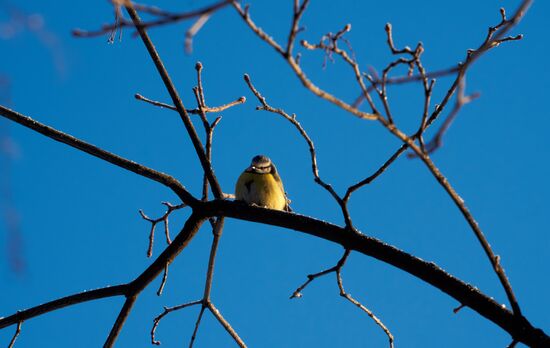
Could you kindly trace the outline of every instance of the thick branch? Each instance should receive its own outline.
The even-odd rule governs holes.
[[[446,272],[434,263],[425,261],[374,238],[319,220],[301,215],[249,206],[240,202],[218,201],[200,203],[199,210],[209,217],[223,216],[273,225],[306,233],[342,245],[344,248],[370,256],[402,270],[424,281],[452,297],[462,304],[469,307],[505,330],[514,338],[530,346],[539,346],[550,345],[550,338],[541,330],[533,327],[524,317],[514,314],[492,298],[484,294],[472,285],[468,284]]]

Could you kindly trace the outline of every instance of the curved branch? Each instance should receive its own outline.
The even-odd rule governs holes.
[[[140,164],[104,150],[98,147],[55,129],[26,116],[0,105],[0,115],[8,119],[20,124],[52,139],[68,145],[115,165],[160,183],[168,187],[185,203],[191,206],[197,201],[183,186],[178,180],[164,173],[156,171]]]
[[[395,247],[379,240],[327,222],[301,215],[251,206],[238,202],[216,200],[208,202],[200,202],[197,209],[208,217],[223,216],[272,225],[298,231],[342,245],[344,248],[370,256],[404,271],[422,280],[449,295],[462,304],[471,308],[509,333],[513,338],[530,346],[550,346],[550,337],[540,329],[533,327],[522,315],[516,315],[504,306],[480,291],[475,287],[453,276],[432,262],[427,262]]]

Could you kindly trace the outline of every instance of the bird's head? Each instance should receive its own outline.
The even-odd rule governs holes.
[[[262,155],[258,155],[254,157],[253,158],[249,167],[247,171],[256,173],[261,174],[266,174],[271,172],[272,168],[272,163],[270,159],[266,156]]]

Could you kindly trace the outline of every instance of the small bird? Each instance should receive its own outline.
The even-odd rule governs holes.
[[[238,178],[235,189],[235,199],[243,201],[252,204],[272,209],[290,211],[289,201],[284,190],[283,184],[275,166],[267,156],[262,155],[258,155],[253,158],[249,167],[245,169],[243,173]]]

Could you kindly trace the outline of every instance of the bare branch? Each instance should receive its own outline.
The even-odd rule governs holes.
[[[321,49],[328,53],[329,58],[332,53],[339,55],[353,70],[356,80],[362,93],[363,98],[367,100],[371,108],[373,114],[380,115],[371,97],[368,89],[363,80],[363,75],[360,70],[359,66],[354,57],[351,57],[345,50],[338,48],[338,41],[342,39],[343,41],[343,35],[351,30],[351,25],[348,24],[335,34],[329,33],[323,36],[318,44],[314,45],[310,44],[305,40],[301,40],[301,45],[308,50],[314,50]],[[346,40],[347,45],[351,48],[351,44]],[[327,45],[324,40],[329,40]]]
[[[57,141],[61,142],[113,164],[142,176],[158,182],[170,188],[182,201],[191,206],[197,201],[176,179],[168,175],[154,170],[106,151],[72,136],[45,125],[31,118],[18,113],[0,105],[0,115]]]
[[[73,305],[89,301],[110,297],[125,295],[129,289],[127,284],[122,285],[110,286],[93,290],[85,291],[48,302],[28,309],[19,311],[16,313],[7,317],[0,317],[0,329],[22,322],[40,315]]]
[[[296,298],[300,298],[303,296],[302,291],[312,282],[316,279],[331,273],[335,273],[336,272],[343,267],[349,256],[350,252],[349,250],[345,250],[343,255],[340,259],[335,266],[329,268],[317,273],[307,275],[307,281],[300,285],[293,293],[290,297],[290,299]]]
[[[178,22],[207,15],[209,16],[221,9],[231,2],[228,0],[224,0],[204,8],[198,10],[181,13],[173,13],[161,10],[155,7],[145,6],[147,5],[131,4],[138,11],[140,11],[158,16],[161,18],[140,24],[142,28],[151,28]],[[101,36],[108,33],[112,33],[117,30],[121,30],[125,27],[133,27],[134,23],[123,18],[117,17],[116,23],[103,25],[100,29],[90,31],[79,29],[74,29],[72,33],[75,37],[86,38]]]
[[[219,310],[215,307],[213,303],[209,302],[208,307],[213,315],[224,328],[241,348],[246,348],[247,346],[237,333],[232,327],[229,323],[221,314]]]
[[[137,296],[128,296],[118,316],[109,334],[103,347],[105,348],[109,348],[113,346],[124,325],[137,298]]]
[[[297,288],[290,297],[290,299],[303,297],[301,291],[303,291],[313,280],[331,273],[335,273],[338,287],[340,291],[340,295],[367,313],[368,316],[372,318],[379,327],[385,332],[389,339],[390,348],[393,348],[393,336],[389,330],[377,316],[369,309],[354,298],[344,290],[341,274],[342,269],[346,262],[350,254],[350,250],[346,249],[343,255],[335,266],[314,274],[309,274],[307,277],[307,281]]]
[[[408,147],[407,144],[403,144],[381,167],[379,167],[377,171],[368,177],[357,183],[349,187],[343,199],[347,203],[352,193],[363,186],[369,184],[382,174],[403,152],[405,152]]]
[[[162,202],[167,208],[166,212],[160,217],[156,219],[152,219],[145,214],[142,210],[139,210],[139,213],[143,219],[151,223],[151,227],[149,237],[149,244],[147,252],[147,257],[151,257],[152,255],[154,239],[155,229],[157,224],[162,222],[164,224],[164,228],[165,236],[167,244],[171,244],[171,240],[169,232],[169,223],[168,219],[170,214],[174,211],[186,207],[186,204],[182,203],[177,205],[173,205],[168,202]]]
[[[465,85],[465,79],[461,79],[458,88],[456,96],[456,101],[452,109],[447,117],[436,133],[433,137],[428,143],[425,148],[425,152],[429,154],[434,152],[438,149],[443,145],[442,139],[446,132],[449,128],[463,106],[478,98],[481,95],[478,93],[474,93],[470,95],[466,96],[464,95]],[[413,153],[409,153],[407,156],[410,158],[418,157]]]
[[[292,56],[294,44],[295,44],[296,36],[300,30],[299,23],[301,18],[307,7],[309,3],[309,0],[303,0],[301,4],[299,4],[300,0],[294,0],[293,15],[293,19],[290,31],[288,38],[286,50],[286,56]]]
[[[218,113],[226,110],[232,107],[246,102],[246,98],[243,96],[229,103],[220,106],[214,107],[209,107],[205,106],[202,110],[206,113]],[[167,108],[171,110],[177,111],[176,107],[172,105],[165,103],[153,100],[145,97],[140,94],[134,94],[135,99],[157,106],[161,108]],[[198,109],[187,109],[186,111],[190,114],[197,115],[200,113]]]
[[[190,348],[192,348],[195,341],[198,330],[199,327],[205,310],[206,308],[207,307],[203,306],[201,308],[195,324],[194,330],[190,340],[189,347]]]
[[[186,31],[185,38],[185,50],[187,54],[191,54],[193,50],[193,39],[195,36],[206,23],[211,16],[212,12],[208,13],[206,13],[200,16],[190,28]]]
[[[162,319],[165,316],[170,313],[184,308],[200,304],[202,303],[202,300],[196,300],[198,301],[194,301],[179,305],[172,307],[164,307],[164,311],[153,320],[154,324],[152,328],[150,333],[151,337],[151,343],[155,345],[160,345],[161,343],[160,341],[156,340],[155,335],[159,324]]]
[[[21,331],[21,327],[23,322],[21,320],[17,325],[16,330],[8,346],[8,348],[13,348],[16,340],[19,335]]]
[[[163,292],[167,280],[168,274],[168,270],[169,268],[167,264],[164,268],[163,276],[158,290],[157,291],[157,296],[161,296]]]
[[[223,197],[223,192],[216,178],[211,165],[206,157],[205,151],[187,112],[177,91],[167,71],[162,62],[160,57],[146,31],[135,9],[128,5],[126,9],[137,29],[141,38],[145,45],[165,85],[189,135],[206,176],[207,176],[213,191],[214,196],[217,198]]]
[[[392,348],[394,347],[394,338],[389,329],[385,325],[372,311],[355,299],[348,293],[344,290],[343,283],[341,272],[342,267],[341,267],[336,270],[337,280],[338,286],[340,290],[340,295],[359,308],[367,314],[385,333],[388,337],[389,343],[389,347]]]
[[[318,96],[336,105],[362,119],[370,120],[374,120],[378,119],[378,115],[361,111],[347,103],[337,98],[331,94],[321,89],[311,81],[300,67],[294,57],[286,55],[286,53],[276,41],[268,35],[251,20],[248,10],[248,6],[243,10],[237,1],[233,1],[232,4],[235,9],[253,32],[277,51],[284,58],[305,87]]]
[[[432,262],[427,262],[374,238],[366,236],[356,231],[294,213],[278,211],[252,206],[239,202],[216,200],[208,202],[200,202],[200,209],[207,217],[224,216],[262,223],[298,231],[342,245],[344,248],[370,256],[407,272],[437,288],[496,324],[502,328],[520,341],[528,345],[536,345],[550,344],[550,338],[539,329],[534,328],[524,317],[516,315],[494,299],[482,293],[474,286],[466,283],[448,273]]]
[[[456,314],[462,309],[466,306],[462,304],[457,307],[453,309],[453,313]]]

